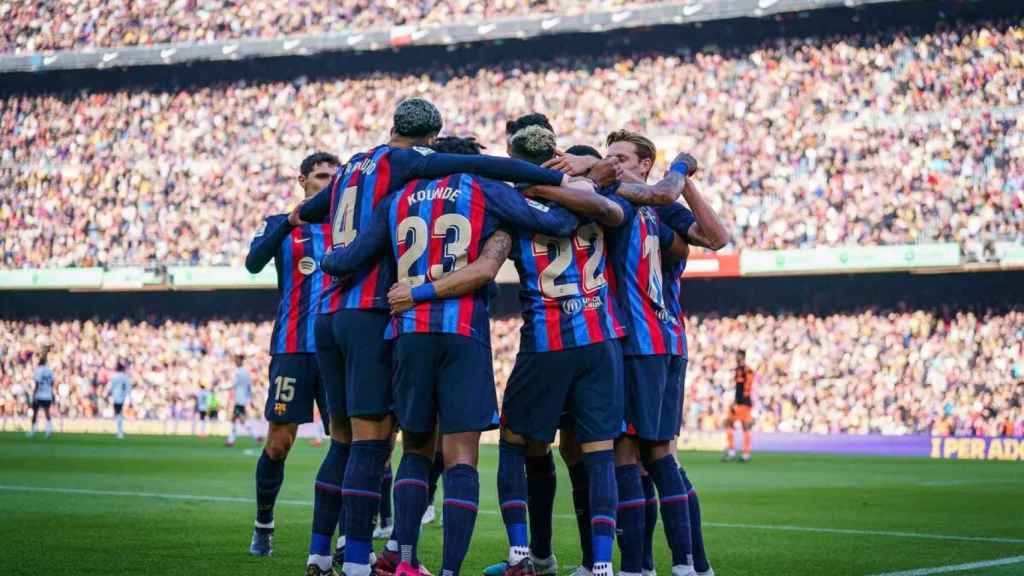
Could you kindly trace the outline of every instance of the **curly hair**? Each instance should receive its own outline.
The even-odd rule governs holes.
[[[532,125],[519,130],[510,137],[510,155],[515,158],[519,158],[535,164],[541,164],[555,156],[556,144],[555,133],[539,125]]]

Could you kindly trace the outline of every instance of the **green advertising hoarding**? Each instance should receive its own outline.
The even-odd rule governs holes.
[[[102,268],[55,268],[53,269],[29,269],[0,271],[0,289],[101,289],[104,272]]]
[[[270,266],[266,267],[258,274],[251,274],[243,268],[239,268],[223,266],[198,266],[194,267],[172,267],[167,269],[174,289],[232,288],[276,288],[276,268]]]
[[[771,251],[743,250],[740,255],[740,275],[757,274],[779,274],[796,273],[889,270],[953,267],[960,264],[960,247],[954,243],[880,246],[856,246],[799,250],[783,250]]]

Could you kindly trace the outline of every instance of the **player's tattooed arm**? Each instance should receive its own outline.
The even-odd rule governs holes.
[[[708,248],[717,251],[731,242],[731,234],[717,213],[699,191],[691,179],[687,178],[683,192],[683,196],[692,211],[696,221],[690,227],[686,234],[688,241],[692,244]]]
[[[635,181],[639,179],[627,171],[620,169],[620,179],[622,183],[616,193],[637,205],[667,205],[675,202],[683,192],[687,176],[694,174],[698,168],[697,161],[689,154],[684,152],[677,155],[673,161],[668,172],[662,180],[652,185]]]
[[[496,230],[486,242],[479,257],[468,265],[433,282],[413,287],[401,282],[392,285],[388,294],[392,314],[398,314],[410,309],[420,302],[424,301],[457,297],[475,291],[493,280],[510,253],[512,245],[511,235],[502,230]]]
[[[548,200],[556,203],[579,215],[592,219],[604,226],[617,227],[622,223],[624,216],[622,208],[614,202],[596,193],[588,181],[577,180],[570,183],[570,187],[534,186],[526,189],[525,193],[529,196]]]

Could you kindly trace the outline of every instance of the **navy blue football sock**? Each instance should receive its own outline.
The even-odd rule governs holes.
[[[580,462],[569,466],[569,473],[572,486],[572,496],[574,504],[574,509],[578,527],[582,555],[581,564],[588,569],[593,568],[593,560],[591,536],[591,526],[589,492],[589,482],[584,463]]]
[[[673,566],[693,564],[687,491],[684,486],[676,459],[672,453],[660,459],[652,462],[646,467],[658,489],[663,524],[673,559]]]
[[[314,503],[314,512],[311,543],[309,553],[322,556],[330,556],[330,540],[336,526],[342,506],[342,482],[350,451],[350,446],[332,439],[330,447],[322,463],[315,480]]]
[[[392,524],[392,494],[393,472],[391,463],[389,459],[386,463],[380,487],[380,492],[381,498],[378,513],[380,527],[385,527]]]
[[[657,522],[658,510],[658,503],[654,484],[650,474],[642,474],[641,479],[645,500],[645,521],[644,544],[643,570],[654,570],[653,549],[653,539]]]
[[[385,440],[372,440],[353,442],[343,483],[343,493],[346,522],[345,532],[346,542],[345,565],[368,566],[373,532],[373,520],[381,499],[380,489],[385,461],[389,452],[389,442]],[[346,573],[352,574],[352,570],[346,569]]]
[[[535,556],[542,559],[549,558],[552,553],[553,521],[553,511],[557,485],[554,457],[549,450],[545,455],[538,457],[526,457],[526,471],[528,486],[529,523],[530,531],[530,549]]]
[[[613,450],[605,450],[596,452],[584,453],[583,458],[589,483],[589,493],[592,534],[592,567],[597,566],[598,573],[610,573],[611,569],[613,541],[615,536],[618,493]]]
[[[444,471],[444,461],[442,452],[438,451],[433,458],[429,474],[429,486],[428,503],[433,504],[439,481]]]
[[[642,567],[644,518],[645,502],[640,476],[640,467],[636,464],[615,467],[615,472],[618,491],[617,520],[617,527],[619,531],[618,541],[620,550],[620,571],[635,574],[641,573]]]
[[[463,463],[444,471],[444,487],[445,493],[443,511],[443,543],[442,576],[458,576],[463,561],[468,551],[478,512],[479,492],[479,477],[476,469]]]
[[[681,464],[679,468],[681,477],[688,495],[688,504],[691,532],[691,536],[694,564],[695,569],[700,572],[706,572],[710,567],[703,541],[701,521],[701,513],[698,495],[692,484],[689,480]]]
[[[416,553],[422,516],[427,505],[428,483],[432,462],[422,455],[406,452],[402,457],[394,484],[395,526],[394,538],[397,540],[402,561],[409,562],[414,565],[418,565]]]
[[[516,562],[528,553],[527,526],[527,482],[525,466],[525,446],[512,444],[502,441],[499,446],[499,460],[497,474],[497,483],[499,503],[510,546],[510,562]]]
[[[280,490],[284,477],[285,459],[273,460],[264,449],[258,461],[255,474],[257,508],[256,523],[264,528],[272,528],[274,520],[274,510],[276,499]]]

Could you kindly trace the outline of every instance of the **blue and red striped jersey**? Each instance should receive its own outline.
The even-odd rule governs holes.
[[[665,302],[666,308],[674,317],[678,318],[683,336],[681,354],[684,358],[688,356],[688,349],[685,334],[685,318],[683,314],[681,299],[681,289],[682,275],[686,268],[687,260],[683,258],[672,261],[666,258],[663,262],[663,271]],[[666,226],[685,240],[690,227],[695,221],[695,217],[690,210],[678,203],[674,203],[667,206],[661,206],[656,210],[663,226]]]
[[[251,273],[258,273],[272,257],[275,262],[279,298],[270,347],[270,354],[291,353],[315,353],[314,323],[317,314],[324,312],[331,303],[331,299],[320,297],[327,292],[332,278],[321,271],[319,265],[320,260],[330,247],[330,226],[326,224],[310,224],[295,228],[288,224],[286,214],[267,217],[264,227],[252,241],[245,265]]]
[[[666,307],[661,258],[661,246],[667,227],[663,229],[655,209],[648,206],[637,207],[614,193],[616,186],[601,192],[621,206],[625,216],[622,226],[607,229],[608,252],[612,265],[608,280],[618,301],[627,333],[623,341],[623,354],[628,355],[660,355],[671,354],[682,355],[684,346],[682,328],[678,318],[672,315]]]
[[[387,194],[415,178],[434,178],[458,172],[470,172],[504,180],[558,185],[562,178],[561,173],[516,160],[480,155],[435,154],[431,149],[422,147],[404,148],[381,145],[366,152],[356,154],[345,164],[339,167],[330,185],[303,205],[300,216],[306,222],[321,222],[326,218],[331,224],[333,246],[348,246],[371,223],[374,209]],[[374,261],[342,281],[334,281],[324,297],[330,299],[326,313],[332,313],[340,309],[388,309],[387,292],[394,280],[393,268]]]
[[[510,256],[515,263],[520,279],[519,295],[524,323],[521,333],[520,351],[531,352],[555,351],[594,344],[605,340],[621,338],[625,334],[616,302],[610,293],[606,276],[607,258],[604,228],[592,222],[581,226],[569,237],[557,237],[525,230],[516,230],[513,235],[513,245]]]
[[[509,185],[470,174],[454,174],[435,180],[413,180],[383,201],[373,224],[350,245],[327,254],[323,266],[334,274],[347,274],[390,249],[395,262],[398,281],[415,286],[437,280],[476,260],[488,238],[500,227],[534,230],[557,236],[569,236],[577,225],[577,218],[563,208],[547,206],[525,198]],[[425,301],[398,315],[387,332],[388,337],[409,333],[450,333],[475,338],[489,347],[489,290],[485,287],[459,297]]]

